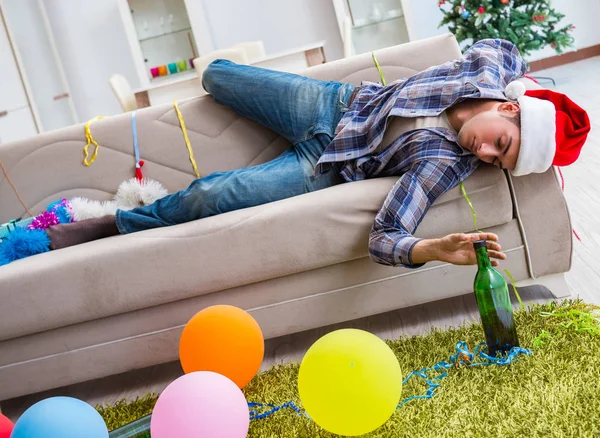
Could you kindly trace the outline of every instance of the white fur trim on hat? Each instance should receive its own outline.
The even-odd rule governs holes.
[[[549,101],[527,96],[523,96],[517,99],[520,107],[521,121],[521,139],[520,150],[515,169],[511,172],[515,176],[521,176],[533,173],[543,173],[551,167],[556,151],[556,111],[554,105]]]

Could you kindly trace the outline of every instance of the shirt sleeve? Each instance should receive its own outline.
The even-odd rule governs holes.
[[[417,242],[421,240],[412,236],[428,209],[438,197],[459,183],[457,175],[453,168],[454,160],[436,160],[424,160],[417,163],[399,178],[389,193],[381,209],[376,216],[369,238],[369,255],[372,260],[383,265],[417,268],[424,264],[412,264],[412,251]]]
[[[526,73],[527,65],[516,46],[512,43],[508,41],[500,39],[485,39],[477,42],[470,47],[463,55],[463,67],[469,71],[478,72],[477,81],[480,85],[499,86],[503,89],[511,82],[520,78]]]

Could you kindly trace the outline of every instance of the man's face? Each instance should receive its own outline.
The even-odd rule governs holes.
[[[465,123],[458,134],[458,142],[460,146],[477,156],[482,161],[495,165],[500,168],[512,170],[515,168],[520,148],[521,135],[519,127],[513,122],[512,117],[518,117],[519,109],[518,104],[508,102],[499,103],[492,109],[477,114]]]

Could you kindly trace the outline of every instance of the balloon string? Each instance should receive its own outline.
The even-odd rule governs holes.
[[[1,168],[6,179],[12,188],[19,201],[26,211],[30,216],[30,217],[34,217],[34,216],[23,200],[11,179],[9,175],[2,162],[0,160],[0,168]]]

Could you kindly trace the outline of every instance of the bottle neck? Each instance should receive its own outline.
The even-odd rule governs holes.
[[[479,268],[484,268],[491,267],[491,263],[487,250],[487,248],[483,247],[484,248],[479,248],[475,249],[475,251],[477,259],[477,263]]]

